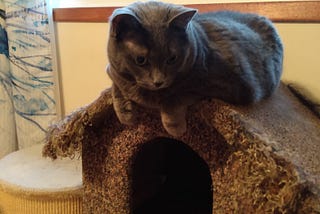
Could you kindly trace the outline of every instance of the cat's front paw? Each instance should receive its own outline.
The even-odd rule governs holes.
[[[187,127],[186,122],[185,120],[175,120],[172,118],[164,116],[162,116],[162,123],[166,131],[171,135],[175,137],[179,137],[183,135],[186,131]]]
[[[135,112],[136,104],[129,100],[118,99],[114,99],[113,102],[115,111],[120,123],[127,125],[134,125],[136,121],[136,116]]]

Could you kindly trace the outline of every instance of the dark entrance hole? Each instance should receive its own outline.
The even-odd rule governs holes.
[[[209,168],[203,159],[188,146],[182,142],[167,138],[158,138],[143,145],[137,154],[134,161],[132,171],[132,190],[131,201],[133,214],[176,214],[180,213],[187,214],[212,214],[213,197],[212,188],[212,180],[210,174]]]

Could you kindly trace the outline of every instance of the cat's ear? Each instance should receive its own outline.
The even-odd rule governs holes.
[[[111,16],[109,20],[111,25],[110,32],[110,36],[113,37],[120,38],[127,34],[129,32],[133,31],[137,29],[141,26],[138,17],[130,10],[126,8],[119,8],[121,9],[116,9]]]
[[[176,27],[182,29],[186,29],[186,28],[188,24],[197,13],[197,11],[196,9],[188,8],[184,8],[185,10],[172,18],[169,22],[169,25],[173,27]]]

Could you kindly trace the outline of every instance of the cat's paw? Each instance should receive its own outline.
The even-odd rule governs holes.
[[[134,125],[136,122],[136,117],[135,110],[136,106],[135,105],[132,101],[128,100],[118,99],[114,99],[113,101],[116,114],[120,122],[121,123],[127,125]]]
[[[171,135],[175,137],[179,137],[183,135],[186,132],[187,128],[186,120],[185,118],[186,114],[187,106],[181,105],[181,106],[166,108],[161,109],[160,114],[161,112],[161,117],[162,123],[167,132]]]
[[[171,120],[171,118],[166,118],[162,117],[162,123],[166,131],[171,135],[175,137],[179,137],[183,135],[186,131],[187,127],[186,122],[185,120],[175,121],[176,120]]]

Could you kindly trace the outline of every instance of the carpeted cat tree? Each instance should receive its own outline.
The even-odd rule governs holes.
[[[194,192],[193,200],[181,207],[190,207],[187,211],[175,213],[320,213],[320,120],[304,107],[291,92],[282,84],[271,98],[250,106],[233,106],[217,100],[205,100],[189,108],[187,117],[188,131],[181,137],[173,140],[162,127],[158,112],[144,109],[140,112],[138,124],[130,127],[120,124],[115,115],[109,90],[104,91],[98,99],[91,104],[75,112],[53,127],[48,137],[48,143],[43,150],[44,155],[54,158],[58,156],[73,157],[77,152],[81,152],[83,163],[83,180],[84,186],[83,213],[110,213],[114,214],[135,213],[160,213],[161,205],[152,212],[145,206],[152,204],[169,181],[170,175],[166,174],[161,179],[161,173],[156,173],[155,184],[149,186],[155,188],[154,192],[148,188],[149,182],[135,181],[146,171],[157,171],[150,167],[152,160],[161,166],[161,159],[167,160],[166,167],[170,166],[170,161],[182,159],[181,163],[176,168],[172,162],[173,172],[185,166],[184,174],[172,188],[195,176],[198,167],[207,169],[210,180],[208,200],[210,208],[202,209],[191,204],[201,197],[202,192]],[[194,167],[190,161],[183,166],[185,153],[181,150],[187,150],[195,155],[205,166]],[[171,149],[175,153],[170,157],[160,154],[165,147],[167,152]],[[183,196],[170,201],[176,203],[181,203]],[[154,145],[154,149],[147,150],[146,145]],[[147,159],[148,151],[152,152],[151,159]],[[200,180],[195,179],[199,184],[199,188],[203,186]],[[174,148],[167,145],[179,145]],[[171,197],[173,193],[166,196]]]

